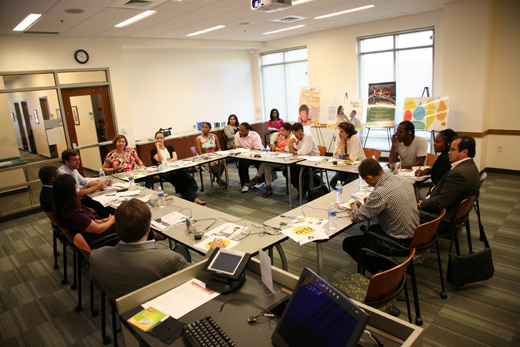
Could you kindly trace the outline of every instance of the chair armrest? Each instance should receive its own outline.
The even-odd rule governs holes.
[[[94,249],[99,248],[105,246],[114,246],[119,242],[119,238],[117,234],[108,234],[94,240],[90,243],[91,248]]]
[[[411,249],[400,244],[394,240],[391,239],[383,235],[369,231],[365,232],[365,237],[367,236],[377,238],[384,241],[388,243],[393,247],[403,252],[402,256],[407,256],[410,252]]]
[[[367,256],[372,256],[378,258],[383,259],[397,266],[399,265],[399,263],[392,259],[386,256],[376,252],[368,248],[364,247],[359,250],[359,253],[358,272],[364,275],[365,275],[365,271],[364,273],[366,261]]]

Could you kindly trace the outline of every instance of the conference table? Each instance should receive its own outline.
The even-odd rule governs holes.
[[[315,218],[328,219],[328,208],[331,202],[336,203],[336,192],[334,191],[321,197],[266,221],[265,220],[264,225],[274,228],[282,229],[286,228],[287,223],[300,216]],[[352,220],[349,211],[340,210],[334,219],[335,229],[329,231],[329,238],[330,240],[355,224]],[[340,202],[347,202],[353,199],[351,195],[359,191],[359,179],[344,186],[343,191],[339,199]],[[317,273],[321,275],[323,264],[323,255],[322,244],[328,240],[321,240],[317,241],[312,241],[316,244],[317,262]]]
[[[289,194],[289,204],[292,208],[291,179],[291,165],[305,160],[306,156],[299,156],[291,154],[282,153],[257,150],[250,150],[238,149],[234,151],[229,151],[229,156],[233,158],[240,159],[245,159],[253,161],[264,162],[273,166],[274,167],[285,166],[287,170],[287,183]]]

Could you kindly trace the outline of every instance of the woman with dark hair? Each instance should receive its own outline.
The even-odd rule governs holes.
[[[132,148],[128,147],[128,141],[124,135],[117,135],[112,142],[115,147],[115,149],[108,153],[103,164],[103,170],[107,172],[112,172],[116,173],[120,172],[131,171],[140,166],[145,166],[141,160],[138,156],[136,151]]]
[[[210,133],[211,127],[211,123],[205,121],[202,126],[202,134],[197,137],[195,141],[195,146],[198,154],[212,153],[221,150],[219,142],[215,134]],[[204,167],[213,174],[217,179],[218,184],[226,188],[227,184],[221,177],[225,170],[224,165],[225,164],[215,161]],[[220,170],[220,176],[218,173]]]
[[[272,185],[272,170],[277,167],[276,165],[265,163],[267,162],[262,162],[259,167],[257,173],[253,179],[249,182],[244,185],[250,187],[256,185],[262,175],[264,175],[265,179],[266,187],[266,192],[263,196],[265,199],[273,194]],[[273,144],[271,144],[270,149],[271,152],[278,152],[283,153],[291,138],[291,124],[287,123],[283,123],[280,128],[280,132],[277,137]]]
[[[231,114],[228,118],[227,126],[224,129],[224,134],[226,135],[227,139],[227,149],[232,149],[234,148],[235,140],[235,134],[238,132],[240,123],[239,122],[237,116],[233,114]]]
[[[202,205],[206,205],[206,202],[199,199],[196,192],[196,189],[193,183],[193,179],[186,169],[177,169],[163,174],[166,181],[170,182],[175,188],[178,193],[186,200]],[[177,161],[177,154],[173,146],[164,144],[165,138],[162,131],[157,131],[155,134],[155,147],[151,151],[151,157],[153,165],[158,165],[172,161]]]
[[[56,177],[53,186],[53,196],[55,216],[56,222],[60,227],[69,231],[73,238],[79,232],[89,244],[93,244],[96,240],[105,235],[115,233],[115,228],[114,224],[115,220],[114,216],[110,215],[106,218],[98,221],[86,206],[81,205],[76,192],[76,180],[70,175],[64,174]]]
[[[273,108],[270,112],[270,119],[268,122],[268,127],[271,128],[275,128],[279,131],[282,124],[284,124],[284,120],[279,117],[279,113],[277,109],[275,108]]]
[[[452,140],[457,136],[457,133],[451,129],[446,129],[439,132],[436,136],[434,142],[434,151],[440,154],[432,167],[424,170],[416,170],[416,176],[430,175],[432,182],[421,185],[419,192],[419,199],[424,199],[429,192],[442,178],[445,174],[451,170],[451,164],[449,158],[449,152]]]
[[[339,133],[335,144],[334,155],[335,157],[341,154],[344,160],[362,161],[366,158],[361,143],[354,125],[349,122],[342,122],[338,125]],[[348,183],[358,178],[358,175],[354,173],[342,172],[337,172],[330,182],[332,188],[335,188],[338,181],[341,181],[343,185]]]

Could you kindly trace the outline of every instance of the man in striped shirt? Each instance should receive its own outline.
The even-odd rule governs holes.
[[[389,172],[385,173],[378,162],[374,159],[366,159],[360,165],[358,170],[361,178],[370,186],[375,188],[363,205],[358,201],[351,204],[352,214],[352,220],[357,223],[365,221],[371,221],[377,218],[378,222],[370,226],[367,230],[383,235],[404,246],[408,247],[414,235],[415,229],[420,223],[418,208],[415,202],[415,195],[413,185],[404,178],[394,175]],[[343,242],[343,249],[357,262],[359,258],[358,250],[366,246],[379,254],[392,255],[392,246],[380,239],[363,235],[358,235],[345,238]],[[372,261],[366,264],[367,270],[374,274],[381,270],[379,262]]]

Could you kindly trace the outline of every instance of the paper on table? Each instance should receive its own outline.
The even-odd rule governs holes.
[[[153,194],[149,194],[143,197],[139,198],[138,199],[146,203],[151,199],[152,195]]]
[[[299,225],[286,229],[282,230],[281,232],[295,241],[302,245],[308,242],[324,239],[328,239],[327,235],[322,227],[305,225]]]
[[[112,186],[110,187],[117,188],[123,189],[128,188],[129,188],[130,184],[129,182],[119,182],[112,184]]]
[[[116,196],[118,197],[122,197],[135,196],[140,194],[140,189],[135,189],[137,190],[131,190],[117,193]]]
[[[155,219],[151,222],[152,226],[157,228],[158,229],[162,230],[172,226],[178,224],[185,222],[186,216],[175,211],[168,214],[160,218]]]
[[[217,151],[214,153],[221,155],[229,155],[231,151],[232,150],[226,150],[224,151]]]
[[[152,307],[177,319],[186,314],[219,295],[218,293],[208,290],[203,282],[194,278],[189,281],[159,296],[152,300],[141,305],[143,308]]]
[[[297,216],[295,219],[291,220],[288,224],[293,226],[304,225],[315,227],[324,227],[328,224],[328,220],[319,218],[311,217]]]
[[[206,233],[205,235],[209,237],[212,236],[220,237],[224,237],[228,239],[231,239],[237,236],[248,229],[246,226],[242,226],[231,223],[226,223]]]
[[[241,148],[237,148],[232,151],[240,153],[245,153],[250,152],[250,149]]]
[[[213,242],[215,238],[220,238],[217,236],[212,236],[194,245],[194,247],[198,248],[202,250],[207,251],[210,249]],[[240,242],[228,239],[222,239],[223,243],[224,241],[225,247],[223,248],[232,248]]]
[[[98,202],[104,207],[106,207],[110,205],[116,200],[119,198],[114,194],[110,194],[112,195],[102,195],[95,197],[91,198],[94,200]]]
[[[307,157],[306,160],[315,162],[319,161],[323,161],[328,159],[322,157],[316,156],[309,156],[311,157]]]
[[[269,256],[263,251],[260,248],[259,250],[260,266],[262,283],[273,293],[274,293],[272,276],[271,260]]]

